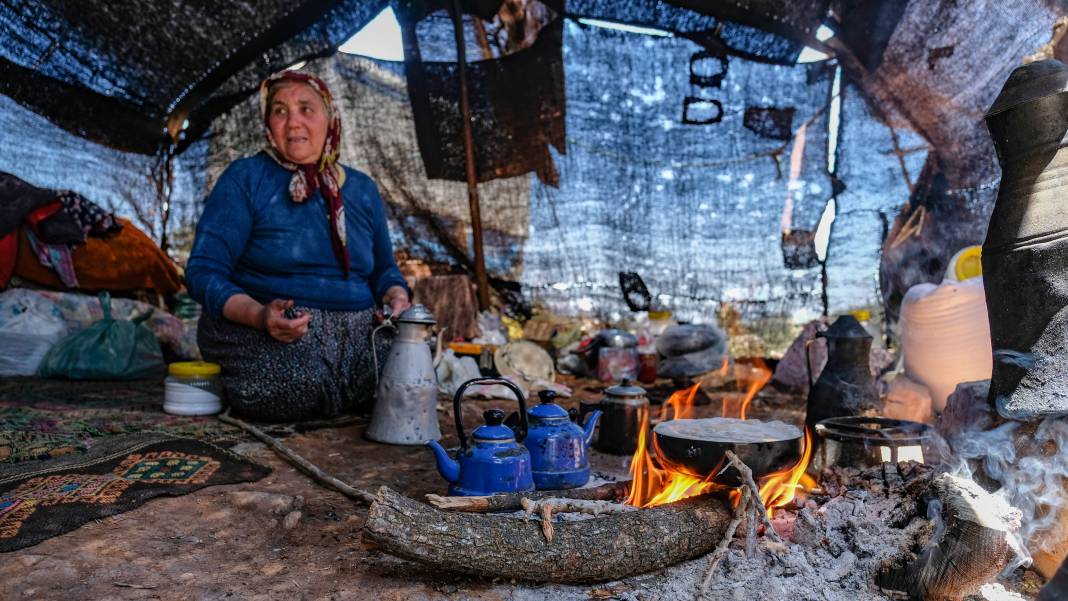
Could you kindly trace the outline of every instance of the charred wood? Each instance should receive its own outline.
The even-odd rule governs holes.
[[[977,592],[982,585],[993,580],[1015,555],[1011,538],[1012,532],[1019,528],[1020,513],[984,490],[973,481],[944,474],[932,481],[927,491],[929,512],[934,514],[936,526],[930,540],[918,554],[902,557],[878,576],[877,583],[883,588],[907,593],[911,599],[922,601],[943,601],[958,600]]]

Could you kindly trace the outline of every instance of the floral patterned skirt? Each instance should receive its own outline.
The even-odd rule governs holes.
[[[312,314],[309,331],[293,344],[276,341],[265,332],[203,313],[198,324],[198,343],[204,359],[221,365],[223,388],[233,414],[260,421],[290,421],[334,417],[342,413],[370,414],[376,386],[370,338],[374,324],[373,309],[352,312],[323,310],[297,307],[299,311]],[[379,359],[387,357],[389,344],[388,334],[377,337]]]

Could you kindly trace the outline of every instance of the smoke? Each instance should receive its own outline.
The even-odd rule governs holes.
[[[1064,539],[1066,533],[1058,515],[1068,499],[1065,489],[1068,478],[1068,422],[1052,417],[1042,422],[1031,437],[1018,432],[1025,425],[1011,421],[989,431],[975,431],[962,433],[953,438],[954,450],[961,461],[955,475],[972,478],[972,469],[968,462],[973,462],[981,474],[1000,487],[995,493],[1022,512],[1022,526],[1017,535],[1019,562],[1011,568],[1030,563],[1030,555],[1026,549],[1051,551],[1057,542]]]
[[[1013,365],[1028,370],[1034,367],[1038,357],[1032,353],[1026,353],[1008,349],[997,349],[993,351],[993,355],[996,362]]]

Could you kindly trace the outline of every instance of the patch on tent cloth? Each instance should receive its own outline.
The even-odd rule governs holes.
[[[208,485],[255,481],[269,473],[270,469],[218,447],[199,441],[156,434],[115,437],[92,450],[88,457],[65,458],[34,465],[28,474],[9,467],[4,471],[13,475],[0,478],[0,552],[15,550],[73,530],[90,521],[128,511],[159,495],[181,496]]]

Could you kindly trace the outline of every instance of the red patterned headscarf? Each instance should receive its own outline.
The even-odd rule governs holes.
[[[350,271],[350,262],[347,249],[344,206],[341,191],[345,178],[344,170],[338,164],[341,135],[341,124],[339,112],[325,83],[319,78],[309,74],[296,71],[283,71],[270,76],[261,83],[260,90],[261,111],[268,141],[265,151],[282,167],[294,173],[288,187],[293,202],[301,203],[311,197],[317,189],[321,191],[328,207],[332,244],[335,254],[347,278]],[[293,81],[308,85],[320,96],[328,113],[328,126],[324,147],[317,163],[297,164],[287,161],[278,150],[270,134],[268,96],[271,87],[281,81]]]

